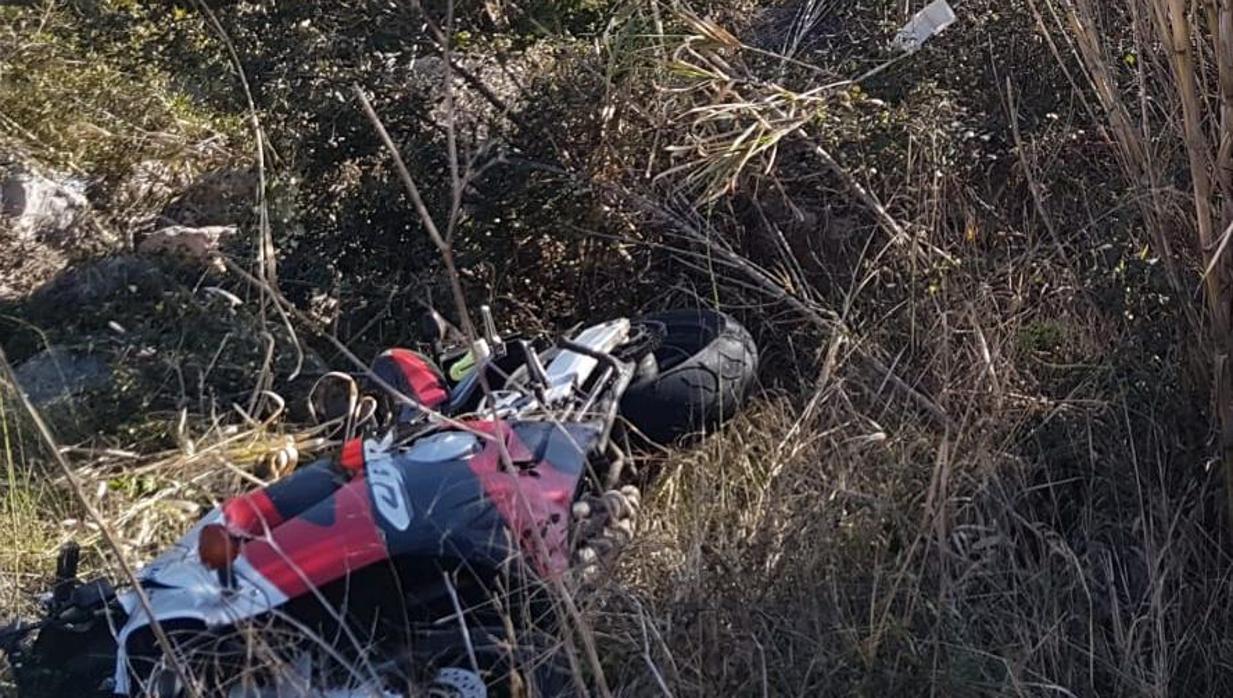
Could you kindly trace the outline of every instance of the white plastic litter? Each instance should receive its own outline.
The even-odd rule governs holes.
[[[892,47],[909,54],[917,51],[930,39],[955,22],[957,18],[953,10],[945,0],[935,0],[919,12],[899,31],[892,42]]]

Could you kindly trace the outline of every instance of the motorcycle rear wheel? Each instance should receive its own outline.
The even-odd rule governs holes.
[[[757,348],[747,330],[727,314],[707,309],[686,309],[651,313],[635,321],[657,328],[662,339],[653,352],[655,368],[637,376],[622,398],[621,413],[637,430],[654,442],[668,444],[680,438],[712,427],[734,415],[743,404],[756,377],[758,358]]]

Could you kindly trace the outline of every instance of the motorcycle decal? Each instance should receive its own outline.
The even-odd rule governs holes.
[[[387,523],[399,531],[405,531],[410,525],[413,513],[407,497],[401,471],[395,464],[389,454],[382,454],[367,462],[366,474],[377,510]]]
[[[291,599],[373,563],[403,557],[444,557],[484,564],[499,564],[509,558],[511,548],[504,533],[505,526],[463,458],[429,464],[416,461],[414,447],[408,452],[389,449],[391,444],[368,440],[363,443],[365,467],[348,481],[310,507],[270,530],[267,536],[252,539],[244,546],[241,555],[252,567]]]

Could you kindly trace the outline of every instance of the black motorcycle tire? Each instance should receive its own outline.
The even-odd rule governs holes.
[[[641,434],[658,444],[667,444],[712,427],[734,415],[747,398],[756,377],[758,361],[757,347],[747,330],[726,313],[706,309],[684,309],[647,314],[635,321],[649,326],[660,333],[661,339],[654,353],[655,369],[637,374],[621,399],[621,415]]]

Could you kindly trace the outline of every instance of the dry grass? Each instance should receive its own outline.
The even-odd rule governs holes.
[[[1228,577],[1195,577],[1195,571],[1227,565],[1206,528],[1208,517],[1193,502],[1212,486],[1209,481],[1170,496],[1160,462],[1121,463],[1124,475],[1048,473],[1005,450],[978,430],[938,443],[933,433],[903,423],[884,430],[846,404],[843,386],[825,392],[818,412],[801,420],[801,408],[784,401],[764,404],[697,450],[674,459],[650,502],[651,526],[628,557],[622,581],[594,600],[597,628],[609,641],[611,670],[628,695],[654,695],[663,681],[672,695],[823,695],[940,693],[950,695],[1216,695],[1230,688],[1220,657],[1230,610]],[[1088,416],[1092,430],[1104,426],[1098,414]],[[1106,511],[1110,499],[1127,511]]]
[[[54,547],[48,539],[49,529],[40,523],[54,510],[49,504],[45,485],[29,465],[33,457],[26,450],[30,441],[25,434],[27,428],[7,389],[0,389],[0,445],[4,476],[4,496],[0,506],[4,521],[0,551],[5,572],[0,590],[0,603],[19,612],[28,612],[33,609],[26,595],[32,583],[38,583],[45,575],[45,561],[39,559]]]
[[[1144,219],[1153,230],[1156,252],[1173,269],[1194,258],[1201,262],[1207,320],[1202,331],[1195,322],[1194,332],[1205,332],[1211,357],[1212,397],[1226,482],[1233,482],[1233,374],[1228,367],[1233,331],[1229,300],[1233,268],[1225,249],[1233,230],[1233,165],[1233,9],[1223,3],[1208,2],[1193,6],[1174,0],[1131,0],[1120,11],[1134,22],[1136,79],[1135,92],[1120,88],[1111,76],[1116,59],[1098,27],[1111,19],[1086,0],[1045,4],[1075,53],[1108,125],[1127,180],[1146,190],[1140,205]],[[1159,173],[1183,168],[1189,181],[1191,212],[1180,212],[1163,201],[1159,189],[1169,190]],[[1158,61],[1150,47],[1162,46],[1168,61]],[[1189,238],[1180,247],[1169,242],[1181,232]],[[1233,517],[1233,488],[1231,484],[1229,513]],[[1139,98],[1137,121],[1134,99]]]
[[[842,351],[802,339],[771,374],[780,394],[695,452],[675,456],[651,503],[655,525],[625,570],[632,582],[596,600],[597,625],[623,650],[611,663],[631,695],[840,695],[882,693],[985,695],[1206,695],[1226,693],[1232,677],[1220,656],[1231,591],[1217,520],[1220,479],[1203,456],[1205,432],[1184,367],[1179,377],[1158,367],[1194,360],[1188,340],[1143,364],[1122,355],[1135,330],[1110,319],[1104,300],[1071,286],[1093,272],[1079,257],[1103,241],[1061,232],[1052,224],[1067,202],[1045,168],[1070,157],[1065,144],[1035,141],[1029,158],[1014,91],[1004,104],[1018,168],[1012,177],[1032,213],[1008,255],[976,258],[946,223],[958,216],[968,243],[979,240],[981,216],[962,204],[987,203],[950,192],[944,152],[924,144],[907,169],[881,178],[908,191],[895,195],[894,214],[860,196],[849,199],[885,230],[883,215],[906,221],[942,251],[941,264],[926,272],[910,249],[872,240],[845,270],[855,279],[837,290],[825,284],[829,261],[801,254],[809,248],[785,235],[813,204],[788,153],[813,146],[800,118],[777,123],[758,114],[763,107],[778,115],[779,86],[759,100],[740,97],[764,84],[740,43],[685,16],[684,50],[708,63],[685,73],[666,65],[654,103],[627,112],[663,115],[658,136],[695,143],[676,152],[685,162],[656,168],[675,186],[702,193],[696,215],[677,198],[634,184],[642,201],[658,198],[656,223],[682,234],[668,245],[704,278],[702,296],[721,296],[780,338],[783,324],[824,316]],[[1177,253],[1164,264],[1181,275],[1190,246],[1160,228],[1172,193],[1133,190],[1148,180],[1134,176],[1129,201],[1138,201],[1152,240],[1172,240]],[[854,349],[875,355],[954,420],[922,420],[883,375],[870,376]],[[1179,338],[1191,336],[1186,286],[1162,278],[1182,299],[1168,320]],[[833,94],[825,105],[796,101],[816,121],[824,109],[853,109]],[[1140,134],[1139,148],[1167,148],[1154,123]],[[761,226],[731,204],[733,198],[761,213]],[[1078,94],[1099,104],[1120,87],[1106,76],[1108,94]],[[764,211],[776,203],[794,213],[776,218]],[[678,89],[680,77],[713,89]],[[851,195],[852,186],[838,175],[832,186]],[[1123,163],[1134,143],[1112,152]]]
[[[888,59],[873,52],[856,60],[809,47],[805,30],[838,12],[830,3],[800,2],[782,55],[752,45],[738,25],[657,4],[623,3],[590,53],[562,61],[593,111],[594,133],[553,133],[567,151],[573,137],[586,144],[541,167],[596,196],[608,237],[651,251],[665,290],[648,304],[716,303],[747,321],[764,345],[763,392],[753,406],[717,435],[638,464],[650,477],[641,534],[600,588],[563,596],[561,639],[578,681],[600,695],[1223,695],[1233,691],[1229,636],[1233,601],[1219,457],[1200,370],[1193,291],[1203,273],[1209,311],[1225,298],[1228,148],[1228,8],[1215,3],[1190,16],[1182,3],[1035,0],[1022,9],[970,2],[967,21],[995,27],[1009,15],[1037,61],[1030,69],[979,52],[975,65],[952,43],[944,60],[986,94],[964,94],[923,77],[936,53],[921,52],[921,74],[897,63],[867,81],[852,82]],[[129,458],[96,445],[70,455],[90,490],[107,483],[102,509],[136,562],[176,535],[204,506],[252,482],[248,464],[284,437],[280,427],[237,426],[186,415],[178,450]],[[0,559],[6,608],[46,577],[58,541],[89,530],[61,526],[68,509],[11,410],[1,413],[7,469]],[[1039,72],[1071,86],[1069,111],[1030,103]],[[902,9],[859,7],[838,14],[865,30],[898,21]],[[1171,64],[1152,47],[1171,41],[1194,51]],[[465,217],[455,174],[447,229]],[[974,104],[998,104],[1001,118],[976,119]],[[1209,336],[1220,355],[1224,332],[1215,321]],[[499,132],[530,128],[519,114]],[[980,128],[1006,146],[980,146]],[[314,435],[291,433],[306,452]]]

